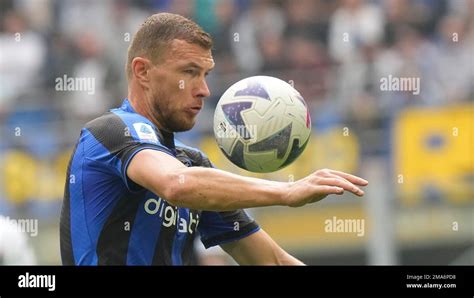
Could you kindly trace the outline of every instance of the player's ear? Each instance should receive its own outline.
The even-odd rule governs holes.
[[[149,81],[149,74],[151,63],[148,59],[140,57],[135,57],[132,61],[132,72],[136,79],[140,82],[144,83],[148,83]]]

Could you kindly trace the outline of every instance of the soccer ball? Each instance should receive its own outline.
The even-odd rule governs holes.
[[[216,107],[214,118],[214,134],[219,147],[224,154],[232,163],[245,170],[262,173],[276,171],[292,163],[303,151],[309,140],[311,128],[310,114],[304,100],[298,91],[289,84],[277,78],[266,76],[255,76],[241,80],[230,87],[221,97]]]

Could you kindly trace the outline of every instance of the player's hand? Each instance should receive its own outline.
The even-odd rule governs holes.
[[[297,207],[322,200],[327,196],[331,194],[342,195],[346,190],[358,196],[364,196],[364,191],[359,187],[368,185],[368,181],[356,176],[342,172],[328,169],[322,169],[324,170],[319,170],[304,178],[295,182],[288,184],[287,193],[284,198],[284,204],[293,207]]]

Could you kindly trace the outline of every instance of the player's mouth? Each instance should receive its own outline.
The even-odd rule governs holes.
[[[202,106],[195,106],[188,109],[189,110],[193,113],[195,114],[199,113],[202,108]]]

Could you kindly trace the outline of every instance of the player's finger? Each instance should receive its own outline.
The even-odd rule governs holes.
[[[340,180],[350,184],[352,184],[351,182],[340,176],[333,174],[330,173],[326,174],[325,178],[332,178]]]
[[[335,178],[322,178],[318,181],[320,185],[335,186],[340,187],[355,194],[355,195],[362,196],[364,195],[364,192],[359,188],[346,180]]]
[[[349,183],[353,183],[349,181],[343,177],[335,174],[329,173],[324,177],[327,178],[333,178],[338,179]]]
[[[368,185],[368,181],[362,178],[346,173],[339,171],[333,170],[329,170],[330,173],[341,177],[357,185],[364,186]]]
[[[340,195],[344,193],[344,189],[340,187],[334,186],[325,185],[321,185],[319,186],[318,187],[318,193],[327,195],[334,194]]]
[[[323,199],[327,196],[332,194],[337,195],[341,195],[344,193],[344,189],[339,187],[333,186],[322,185],[317,187],[318,191],[317,190],[317,195],[310,200],[309,203],[314,203],[319,201]]]

